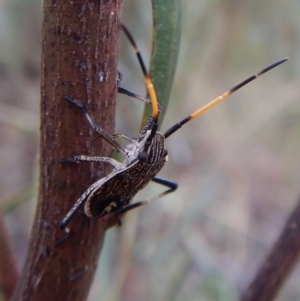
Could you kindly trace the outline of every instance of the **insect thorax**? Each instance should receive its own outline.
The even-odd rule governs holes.
[[[162,134],[157,132],[152,140],[147,152],[148,156],[145,162],[137,159],[127,165],[127,166],[112,173],[102,181],[100,180],[97,185],[91,185],[91,189],[88,193],[87,200],[85,204],[85,213],[90,217],[101,217],[113,212],[115,212],[128,205],[137,192],[147,185],[149,181],[151,181],[162,168],[167,160],[167,153],[164,147],[164,138]]]

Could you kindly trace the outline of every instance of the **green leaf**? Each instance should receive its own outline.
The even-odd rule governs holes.
[[[153,18],[153,39],[152,52],[150,64],[150,75],[155,87],[158,100],[163,109],[160,118],[160,124],[161,124],[168,105],[176,68],[179,51],[181,28],[181,0],[152,0]],[[151,114],[151,106],[146,105],[143,117],[143,121],[144,123]]]

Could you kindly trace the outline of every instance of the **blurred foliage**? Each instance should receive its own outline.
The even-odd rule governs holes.
[[[276,238],[296,202],[299,192],[300,109],[299,96],[300,50],[300,22],[298,16],[300,4],[297,0],[279,1],[214,0],[192,1],[182,0],[182,34],[179,61],[169,107],[162,127],[164,131],[199,107],[247,77],[280,58],[290,55],[290,61],[253,82],[224,102],[185,126],[168,140],[169,162],[160,175],[180,183],[179,191],[159,201],[127,215],[122,226],[108,231],[97,274],[88,301],[111,300],[234,300],[250,281]],[[38,150],[38,130],[41,11],[41,2],[34,0],[7,0],[0,3],[0,84],[1,88],[0,111],[0,173],[1,209],[10,200],[22,199],[23,203],[6,213],[6,220],[12,236],[19,267],[23,264],[35,203],[35,195],[27,193],[33,186]],[[150,1],[129,0],[124,3],[123,21],[132,32],[147,62],[151,53],[152,31]],[[123,36],[121,40],[119,69],[123,74],[122,86],[141,95],[145,94],[142,75],[134,53]],[[144,105],[119,95],[117,103],[116,132],[123,132],[130,136],[137,135]],[[299,288],[300,270],[296,269],[276,300],[300,300]],[[151,183],[136,199],[141,199],[163,189]],[[5,106],[11,114],[3,114]],[[18,190],[22,195],[17,198]]]

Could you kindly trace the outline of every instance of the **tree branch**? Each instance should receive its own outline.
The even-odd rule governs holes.
[[[58,223],[85,189],[99,177],[99,166],[95,164],[59,164],[59,159],[69,157],[76,153],[80,153],[109,156],[111,150],[108,144],[99,139],[90,129],[81,111],[71,106],[62,98],[64,94],[77,99],[88,107],[96,122],[109,132],[113,132],[114,122],[114,102],[116,90],[118,39],[122,0],[106,0],[84,2],[79,0],[70,1],[56,0],[45,0],[44,6],[41,96],[41,158],[39,198],[27,258],[20,281],[12,300],[86,300],[95,271],[107,224],[100,220],[90,220],[80,211],[69,224],[75,234],[57,248],[53,245],[65,235],[58,227]],[[102,177],[105,170],[101,167]]]
[[[298,262],[300,251],[300,200],[287,222],[278,240],[267,258],[261,267],[250,286],[242,297],[240,301],[270,301],[274,300],[290,274],[292,270]]]

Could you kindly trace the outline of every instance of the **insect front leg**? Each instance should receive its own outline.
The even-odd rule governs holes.
[[[115,138],[120,138],[120,137],[125,139],[132,143],[133,144],[137,143],[138,139],[137,138],[133,138],[128,136],[124,134],[113,134],[112,137]]]
[[[100,137],[104,139],[111,145],[120,152],[126,155],[127,152],[126,151],[113,137],[113,136],[108,133],[102,128],[95,123],[90,115],[90,114],[86,106],[83,105],[79,102],[65,95],[64,94],[63,98],[72,104],[76,106],[82,110],[87,120],[92,128]]]
[[[144,102],[148,104],[151,104],[151,100],[145,97],[139,95],[121,87],[118,87],[117,89],[118,93],[123,94],[128,96],[139,100]],[[160,113],[162,109],[162,108],[160,104],[158,102],[158,109]]]
[[[118,87],[117,89],[118,93],[126,95],[133,98],[137,99],[146,103],[151,103],[151,101],[147,98],[141,96],[135,93],[129,91],[121,87]]]
[[[160,184],[169,188],[161,193],[145,200],[141,201],[125,206],[121,209],[115,212],[114,215],[116,218],[118,222],[119,220],[118,216],[136,208],[143,206],[159,199],[166,195],[171,193],[175,191],[178,187],[178,184],[172,181],[165,179],[157,177],[155,177],[151,180],[154,182]]]

